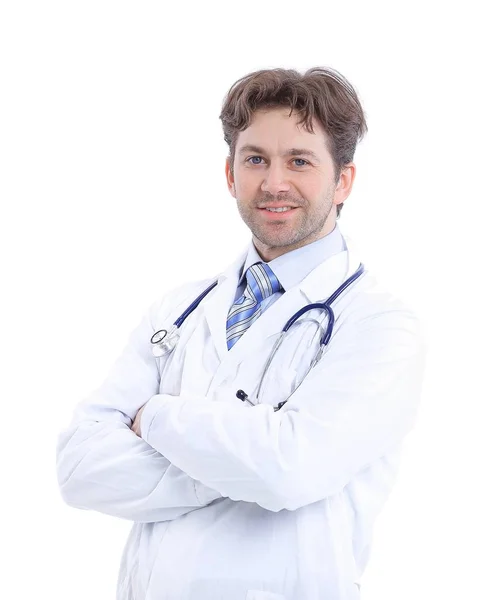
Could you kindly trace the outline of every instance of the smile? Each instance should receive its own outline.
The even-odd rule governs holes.
[[[267,208],[263,209],[272,212],[283,212],[287,211],[292,210],[292,207],[281,207],[279,208]]]
[[[292,214],[299,207],[291,207],[287,206],[285,207],[265,208],[257,209],[262,213],[264,213],[265,218],[270,221],[270,220],[279,221],[284,220],[289,218]]]

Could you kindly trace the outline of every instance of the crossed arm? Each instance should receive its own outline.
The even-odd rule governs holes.
[[[77,508],[92,510],[133,521],[150,522],[171,520],[204,506],[221,497],[220,493],[205,486],[182,471],[137,435],[142,406],[159,391],[160,378],[158,366],[151,353],[149,341],[154,332],[149,313],[156,308],[154,304],[132,333],[128,343],[101,386],[77,406],[70,425],[60,433],[57,443],[57,476],[61,495],[66,503]]]
[[[139,521],[157,521],[173,519],[222,497],[238,501],[254,502],[270,511],[293,510],[339,492],[359,472],[399,446],[414,424],[420,396],[424,364],[424,348],[418,325],[412,314],[395,308],[347,325],[335,335],[325,356],[280,411],[274,412],[269,405],[248,406],[231,401],[215,402],[203,397],[157,394],[158,380],[153,371],[155,363],[145,344],[153,332],[147,320],[139,326],[107,382],[78,410],[73,425],[61,436],[58,450],[58,474],[62,495],[69,504]]]

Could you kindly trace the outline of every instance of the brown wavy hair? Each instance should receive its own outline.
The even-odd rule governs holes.
[[[220,118],[222,122],[224,138],[229,147],[229,157],[230,169],[233,174],[235,149],[239,133],[249,127],[255,110],[279,107],[287,107],[300,113],[301,117],[297,124],[302,124],[307,131],[314,133],[312,122],[314,118],[318,119],[328,138],[328,149],[333,161],[335,172],[335,183],[337,183],[344,166],[352,161],[357,143],[362,140],[367,130],[365,115],[354,87],[337,70],[327,67],[314,67],[302,74],[295,70],[278,68],[261,70],[250,73],[235,82],[224,99]],[[341,203],[337,208],[338,217],[342,208]]]

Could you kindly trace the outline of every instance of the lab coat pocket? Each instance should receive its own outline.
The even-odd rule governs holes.
[[[246,600],[286,600],[285,596],[280,594],[261,590],[247,590]]]

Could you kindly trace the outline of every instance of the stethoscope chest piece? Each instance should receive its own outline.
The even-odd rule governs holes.
[[[178,329],[176,326],[172,326],[169,330],[161,329],[154,333],[151,339],[152,347],[152,352],[155,357],[160,357],[172,352],[176,345],[180,337],[178,333]]]

